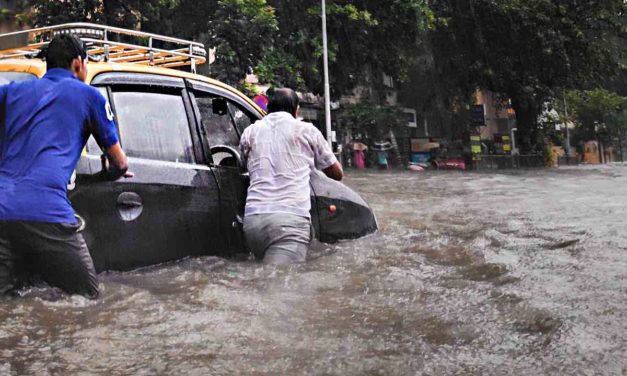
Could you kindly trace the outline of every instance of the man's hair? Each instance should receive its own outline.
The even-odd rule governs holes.
[[[87,56],[83,42],[78,38],[70,34],[62,34],[55,36],[49,44],[45,53],[45,58],[47,65],[47,69],[57,68],[70,69],[73,60],[80,57],[85,60]]]
[[[269,88],[266,93],[268,100],[267,109],[268,107],[268,113],[279,112],[283,111],[291,114],[295,114],[297,109],[299,105],[299,99],[296,93],[293,89],[287,88],[281,88],[277,89]]]

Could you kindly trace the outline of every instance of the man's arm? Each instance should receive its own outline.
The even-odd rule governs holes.
[[[89,130],[94,136],[97,142],[104,152],[103,159],[103,171],[101,171],[101,176],[108,180],[116,180],[122,177],[128,178],[135,175],[128,171],[128,161],[126,156],[120,145],[118,136],[114,121],[114,116],[108,103],[105,97],[99,92],[90,88],[94,98],[91,103],[92,114],[89,120]]]
[[[334,164],[327,168],[322,170],[325,175],[330,178],[337,181],[341,181],[343,177],[343,169],[340,163],[336,161]]]
[[[250,150],[250,146],[248,140],[248,135],[250,131],[250,127],[249,127],[244,130],[244,131],[241,136],[240,143],[239,141],[239,146],[241,153],[241,158],[242,164],[244,169],[247,169],[248,155],[249,157]]]
[[[116,143],[107,149],[106,148],[105,153],[106,159],[108,163],[105,163],[105,175],[108,180],[116,180],[122,177],[129,178],[134,176],[133,173],[128,171],[128,160],[126,156],[119,143]]]
[[[79,178],[82,183],[90,182],[115,181],[121,177],[128,178],[134,177],[134,174],[128,170],[128,161],[126,156],[118,142],[104,151],[104,154],[101,155],[102,169],[100,172],[90,175],[84,175]]]
[[[328,143],[324,138],[321,132],[312,125],[311,125],[309,129],[310,144],[314,153],[314,157],[316,168],[320,169],[328,177],[337,181],[341,181],[343,177],[343,168],[333,153],[331,148]]]

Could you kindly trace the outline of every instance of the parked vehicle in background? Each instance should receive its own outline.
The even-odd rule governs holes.
[[[87,83],[98,88],[108,101],[115,116],[121,144],[127,154],[134,177],[113,182],[99,181],[93,177],[102,170],[102,153],[93,139],[89,140],[77,168],[75,181],[70,184],[68,195],[77,214],[86,225],[84,234],[97,270],[126,270],[197,255],[216,255],[228,257],[246,252],[241,226],[249,177],[241,161],[238,147],[241,131],[265,114],[255,103],[235,89],[221,82],[194,73],[196,65],[206,62],[203,44],[148,33],[83,23],[74,23],[0,35],[0,84],[37,78],[46,74],[45,62],[36,56],[55,33],[74,33],[86,43],[90,59]],[[375,216],[361,197],[344,185],[315,173],[312,177],[312,221],[319,239],[326,242],[359,237],[377,230]],[[191,73],[171,68],[188,67]],[[113,239],[109,234],[122,234]]]

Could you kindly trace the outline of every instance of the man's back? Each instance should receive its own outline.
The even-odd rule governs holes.
[[[0,121],[0,189],[3,193],[0,197],[0,220],[25,220],[74,223],[74,214],[66,195],[66,186],[89,134],[88,126],[95,115],[90,110],[89,103],[97,103],[102,106],[106,106],[106,101],[99,92],[78,80],[67,69],[52,69],[41,79],[11,84],[0,88],[0,101],[3,111]]]
[[[314,168],[325,169],[336,162],[334,155],[326,147],[326,142],[320,132],[311,124],[297,120],[288,112],[274,112],[247,128],[242,136],[241,146],[246,158],[251,181],[246,204],[246,215],[265,213],[289,213],[309,218],[310,200],[309,175]]]
[[[268,115],[245,130],[240,141],[240,146],[250,174],[251,183],[248,192],[243,228],[247,244],[254,255],[268,264],[286,264],[305,261],[308,247],[312,237],[310,218],[310,173],[317,168],[322,170],[326,175],[339,180],[342,176],[342,169],[321,133],[311,124],[295,119],[299,106],[299,100],[295,91],[288,88],[268,89]]]
[[[104,151],[111,168],[103,169],[102,175],[109,180],[133,176],[127,169],[127,158],[119,144],[113,116],[103,95],[96,89],[84,84],[88,74],[87,55],[83,42],[72,34],[63,33],[54,36],[43,52],[46,60],[47,73],[42,79],[0,86],[0,296],[22,285],[24,276],[39,275],[42,280],[67,292],[94,298],[98,295],[98,283],[93,263],[79,224],[67,197],[67,183],[90,133],[94,135],[97,142]]]

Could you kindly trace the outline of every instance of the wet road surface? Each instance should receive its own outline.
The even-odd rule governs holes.
[[[627,375],[627,165],[486,173],[350,173],[346,181],[370,203],[378,217],[381,232],[361,239],[332,245],[314,244],[309,263],[277,270],[249,262],[232,262],[208,256],[128,273],[112,273],[101,276],[102,298],[94,302],[78,297],[63,297],[51,289],[31,289],[21,298],[0,303],[0,375],[64,375],[68,374],[137,375],[230,375],[239,374],[262,375]]]

